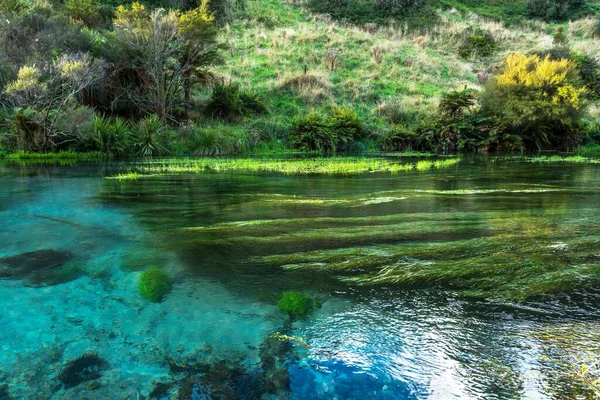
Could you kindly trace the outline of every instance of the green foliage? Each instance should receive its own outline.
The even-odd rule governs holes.
[[[172,288],[172,283],[168,275],[160,269],[156,267],[150,267],[143,272],[140,276],[138,286],[140,293],[143,298],[156,303],[162,301],[165,296],[169,294]]]
[[[19,150],[37,152],[47,152],[55,149],[55,144],[45,126],[46,116],[39,111],[32,108],[17,108],[14,112],[11,130],[5,143],[10,150]]]
[[[168,151],[163,143],[162,133],[165,128],[161,120],[157,115],[153,114],[141,120],[132,126],[132,145],[136,155],[146,157],[166,154]]]
[[[337,150],[344,151],[350,149],[354,142],[361,139],[365,136],[365,131],[362,122],[356,113],[352,108],[341,108],[337,107],[332,110],[330,121],[330,127],[337,137]]]
[[[600,99],[600,65],[598,61],[588,55],[580,54],[573,54],[572,59],[576,63],[581,79],[587,90],[587,95],[589,99],[596,100]]]
[[[493,55],[498,48],[498,44],[495,39],[489,31],[485,31],[481,29],[467,29],[462,36],[461,44],[459,48],[459,53],[461,57],[466,58],[474,56],[477,57],[489,57]]]
[[[377,138],[382,151],[403,151],[417,149],[418,147],[419,138],[415,131],[402,125],[394,124],[387,130],[379,135]]]
[[[99,8],[97,4],[92,0],[65,0],[65,7],[70,18],[80,21],[87,26],[90,27],[98,26],[101,20],[100,15]]]
[[[207,114],[215,118],[231,121],[248,115],[257,114],[266,114],[268,110],[265,103],[256,94],[240,89],[238,84],[222,85],[219,84],[214,87],[211,97],[206,107]]]
[[[78,151],[85,152],[99,150],[95,144],[93,135],[94,129],[94,123],[95,113],[93,109],[83,106],[78,107],[69,107],[56,112],[55,120],[50,129],[53,135],[57,135],[60,139],[56,144],[55,149],[66,149],[67,146]]]
[[[299,117],[292,123],[291,132],[291,140],[293,147],[306,151],[331,152],[348,150],[356,140],[363,138],[365,134],[362,123],[354,110],[346,108],[335,108],[329,116],[313,111],[306,115]]]
[[[314,298],[306,293],[298,291],[285,291],[277,304],[278,308],[292,320],[301,319],[310,315],[316,309],[316,302]]]
[[[586,0],[528,0],[527,5],[527,12],[529,17],[542,19],[546,21],[561,21],[566,20],[572,16],[577,15],[578,12],[582,10],[586,4]]]
[[[459,118],[470,112],[478,105],[479,94],[476,90],[464,88],[466,89],[445,93],[440,101],[439,110],[444,116],[448,116],[454,118]]]
[[[191,127],[191,144],[193,154],[201,156],[217,156],[237,154],[248,152],[251,146],[249,134],[243,129],[232,129],[225,126],[209,127],[208,128],[196,127]]]
[[[96,116],[93,122],[94,124],[94,130],[93,139],[99,151],[109,155],[118,156],[125,155],[128,151],[130,132],[129,125],[127,121],[120,117],[111,118],[104,116]]]
[[[436,22],[435,13],[433,6],[435,2],[432,0],[309,0],[309,6],[316,12],[328,14],[336,19],[349,21],[358,24],[374,23],[383,24],[395,19],[399,22],[407,24],[414,28],[421,28],[432,25]]]

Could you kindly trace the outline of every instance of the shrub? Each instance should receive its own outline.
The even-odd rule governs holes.
[[[94,126],[94,132],[93,139],[98,149],[99,150],[106,154],[117,156],[126,154],[128,147],[128,141],[130,133],[129,124],[123,119],[119,117],[112,118],[100,116],[96,116],[93,122]]]
[[[418,137],[415,131],[405,127],[406,126],[394,124],[389,129],[378,136],[378,140],[380,144],[380,148],[384,151],[398,151],[413,150],[418,147]]]
[[[477,117],[472,115],[467,115],[459,117],[453,117],[445,115],[440,115],[427,120],[423,121],[417,129],[419,149],[439,153],[447,153],[459,151],[473,151],[477,150],[482,139],[481,131],[477,125]]]
[[[201,156],[212,156],[229,155],[243,153],[250,150],[250,143],[247,131],[240,129],[233,129],[226,127],[215,127],[203,128],[193,127],[191,140],[193,154]]]
[[[98,150],[93,139],[94,122],[95,114],[94,110],[88,107],[69,107],[56,113],[55,121],[52,127],[53,134],[61,138],[57,142],[56,149],[64,149],[67,147],[73,148],[78,151],[85,152]]]
[[[400,124],[406,126],[412,126],[418,124],[418,122],[424,119],[427,109],[423,104],[417,103],[408,99],[403,99],[396,97],[391,97],[380,102],[377,107],[377,111],[380,116],[386,118],[391,124]]]
[[[163,144],[163,139],[161,134],[164,128],[163,123],[157,115],[150,115],[135,124],[132,129],[132,146],[137,156],[147,157],[157,155],[162,155],[169,152]]]
[[[506,59],[498,75],[490,80],[486,86],[482,98],[482,110],[485,115],[492,118],[494,127],[504,132],[518,132],[523,139],[526,148],[530,150],[546,147],[563,148],[574,148],[580,137],[580,118],[584,109],[584,98],[585,90],[578,85],[579,79],[575,63],[568,60],[551,60],[549,56],[543,59],[536,55],[528,56],[520,54],[513,54]]]
[[[92,0],[65,0],[65,7],[70,18],[80,21],[84,24],[89,27],[93,27],[98,25],[100,21],[100,14],[98,5]]]
[[[46,127],[47,116],[43,113],[33,108],[16,108],[13,117],[11,132],[6,140],[10,143],[12,148],[16,150],[20,150],[36,152],[46,152],[55,149],[56,144],[51,136],[51,132]]]
[[[298,118],[292,123],[291,132],[291,142],[292,146],[304,151],[318,151],[322,152],[335,150],[337,145],[337,139],[334,131],[332,130],[327,117],[319,113],[313,111],[308,114]]]
[[[440,101],[439,110],[443,115],[453,118],[459,118],[470,112],[473,108],[477,106],[479,97],[479,92],[475,90],[466,88],[464,89],[445,93]]]
[[[285,291],[277,304],[278,308],[284,313],[288,315],[292,320],[304,318],[311,314],[316,309],[316,301],[309,295],[303,292],[297,291]]]
[[[485,31],[481,29],[468,29],[463,33],[463,37],[459,49],[459,55],[464,58],[467,58],[472,56],[481,57],[488,57],[494,54],[498,46],[498,44],[495,39],[489,31]]]
[[[251,114],[263,114],[267,113],[267,108],[264,102],[254,93],[246,91],[240,89],[239,85],[234,84],[228,85],[216,85],[213,90],[210,100],[206,107],[207,113],[214,118],[218,118],[229,121]]]
[[[291,140],[293,147],[306,151],[317,151],[321,152],[336,151],[345,151],[350,149],[356,140],[363,138],[365,134],[362,122],[357,115],[354,110],[347,108],[333,108],[331,115],[327,116],[313,111],[306,115],[298,118],[292,123],[291,132]]]
[[[330,120],[330,126],[336,136],[337,141],[336,148],[338,150],[347,150],[352,146],[355,141],[363,138],[365,133],[362,121],[360,119],[354,110],[350,108],[334,108]]]
[[[143,272],[140,277],[138,286],[141,296],[146,299],[153,302],[161,302],[167,294],[169,294],[172,288],[172,284],[170,278],[164,271],[156,267],[150,267]]]
[[[576,63],[581,79],[587,90],[588,99],[596,100],[600,99],[600,66],[597,60],[587,55],[581,54],[574,54],[572,57],[573,61]]]
[[[559,21],[568,19],[576,15],[577,12],[586,4],[586,0],[527,0],[527,12],[530,17],[542,19],[546,21]]]

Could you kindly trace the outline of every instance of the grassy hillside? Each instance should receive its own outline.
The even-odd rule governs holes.
[[[473,13],[452,8],[438,10],[440,23],[424,32],[389,27],[359,26],[332,21],[328,15],[312,14],[303,4],[274,0],[260,0],[251,2],[245,12],[224,31],[223,38],[227,45],[225,63],[218,70],[219,78],[226,82],[236,82],[258,93],[264,93],[271,105],[272,114],[269,119],[284,126],[292,117],[312,109],[334,106],[353,106],[372,129],[384,128],[392,119],[405,117],[414,112],[431,112],[435,109],[441,95],[445,92],[466,87],[481,89],[480,77],[494,70],[507,54],[552,48],[552,27],[542,22],[530,21],[527,25],[507,26],[502,22]],[[464,32],[471,28],[478,28],[491,33],[498,43],[498,50],[493,56],[485,58],[470,57],[464,58],[458,55]],[[600,53],[600,41],[587,33],[596,20],[588,19],[566,24],[571,48],[594,56]],[[514,8],[506,6],[504,1],[465,1],[455,2],[464,10],[472,9],[483,13],[500,15],[503,9],[508,12]],[[337,54],[333,68],[331,63],[333,51]],[[513,13],[521,13],[517,7]]]
[[[214,15],[207,4],[194,9],[193,1],[171,0],[146,0],[146,7],[136,2],[118,8],[92,0],[54,1],[0,3],[0,98],[0,146],[7,152],[102,152],[112,156],[135,155],[217,155],[286,150],[328,152],[367,150],[435,152],[573,150],[586,141],[600,141],[600,125],[597,102],[600,97],[600,34],[599,1],[587,0],[481,0],[212,0],[213,7],[227,9]],[[532,4],[552,11],[542,19],[529,19]],[[581,19],[565,22],[564,16],[588,15]]]
[[[528,13],[527,4],[527,0],[442,0],[442,4],[448,7],[453,7],[460,10],[474,12],[487,17],[493,18],[507,22],[512,23],[525,21]],[[578,19],[597,12],[600,10],[600,2],[592,1],[572,12],[567,19]]]

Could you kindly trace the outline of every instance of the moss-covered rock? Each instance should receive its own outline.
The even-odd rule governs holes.
[[[156,267],[150,267],[143,272],[139,280],[139,290],[142,297],[153,302],[161,302],[167,294],[172,290],[172,283],[168,275],[160,269]]]
[[[292,319],[296,319],[303,318],[311,314],[316,307],[315,299],[306,293],[298,291],[287,291],[282,294],[281,299],[277,302],[278,307],[282,312],[287,314]]]

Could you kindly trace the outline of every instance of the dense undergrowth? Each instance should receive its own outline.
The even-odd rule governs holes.
[[[326,152],[421,151],[438,153],[503,151],[574,150],[583,144],[594,144],[600,137],[599,121],[600,75],[597,53],[600,48],[599,1],[563,0],[470,1],[336,0],[303,3],[274,0],[244,2],[220,0],[199,4],[192,0],[136,3],[120,2],[96,3],[92,0],[60,2],[35,0],[6,2],[0,7],[0,83],[1,95],[0,146],[7,152],[100,152],[111,157],[136,156],[197,156],[306,151]],[[161,11],[157,6],[188,11]]]

